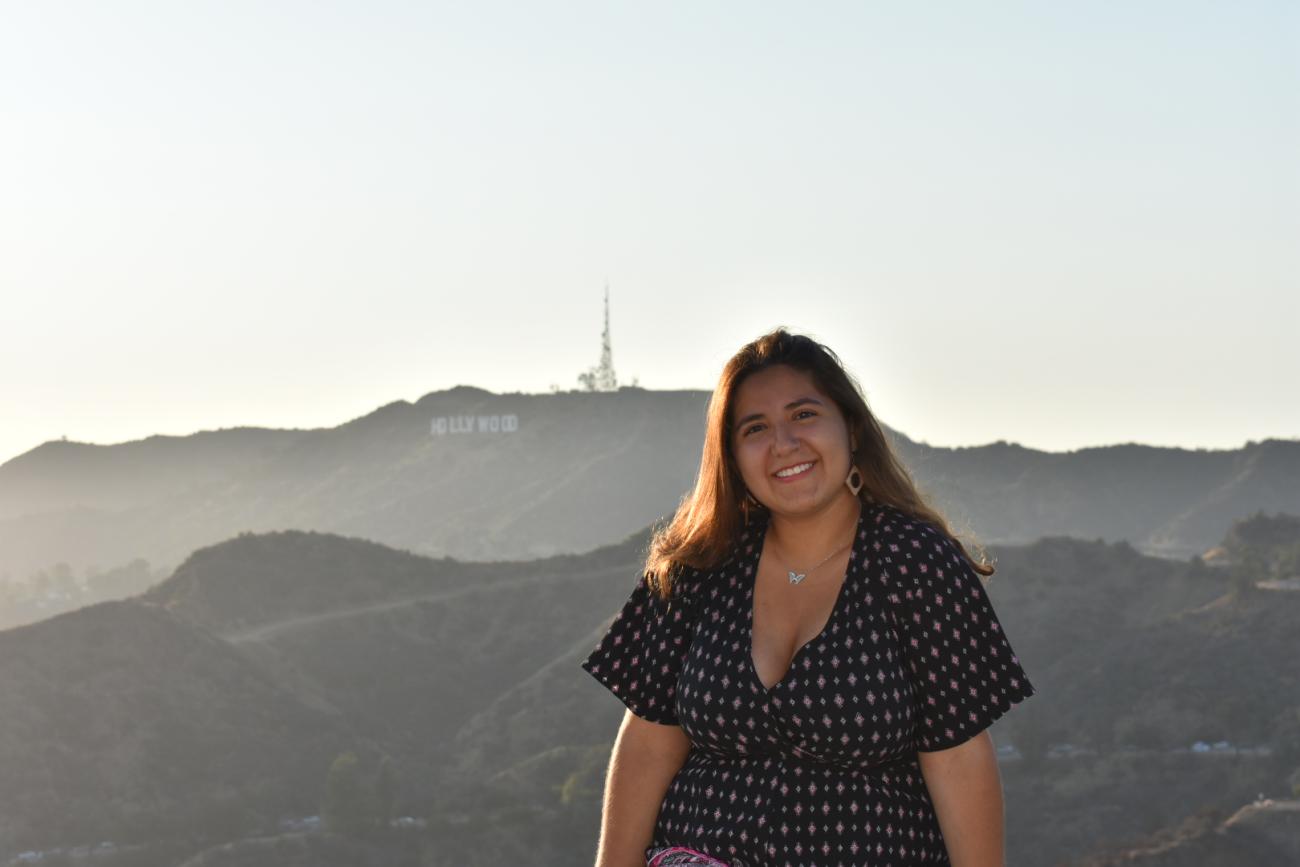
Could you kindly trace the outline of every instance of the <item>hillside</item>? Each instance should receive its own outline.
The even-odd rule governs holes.
[[[1300,801],[1264,799],[1247,804],[1225,819],[1220,810],[1204,810],[1172,827],[1117,852],[1084,860],[1078,867],[1182,867],[1187,864],[1202,867],[1239,867],[1245,863],[1256,867],[1288,867],[1300,862]]]
[[[287,532],[242,536],[196,552],[166,581],[133,600],[105,603],[0,634],[0,758],[6,766],[5,800],[0,800],[0,855],[55,842],[171,840],[218,843],[224,834],[267,832],[281,818],[318,812],[327,768],[340,751],[355,750],[371,761],[388,754],[403,769],[399,802],[406,812],[427,813],[444,780],[445,748],[464,722],[554,654],[556,647],[593,630],[605,614],[582,603],[594,587],[615,585],[636,572],[640,538],[578,558],[563,556],[533,563],[469,564],[423,558],[361,540],[316,533]]]
[[[139,559],[174,569],[190,552],[246,531],[311,530],[367,539],[427,556],[473,561],[535,558],[591,550],[667,516],[695,480],[708,392],[625,389],[609,393],[501,394],[462,385],[409,402],[397,401],[337,427],[307,430],[228,429],[103,446],[51,441],[0,465],[0,581],[21,579],[64,562],[78,575],[91,566],[109,570]],[[1148,553],[1184,558],[1216,544],[1224,526],[1256,509],[1300,511],[1300,440],[1271,440],[1232,450],[1208,451],[1119,445],[1052,454],[1002,442],[977,447],[936,448],[890,433],[915,476],[960,526],[992,544],[1022,544],[1050,534],[1124,541]]]
[[[135,600],[107,603],[0,634],[0,757],[8,771],[0,808],[0,858],[24,849],[108,839],[133,846],[132,867],[174,864],[176,851],[209,852],[201,863],[255,863],[279,843],[222,849],[226,840],[275,836],[278,822],[318,812],[329,762],[344,750],[358,751],[367,767],[387,755],[398,771],[397,814],[427,819],[425,863],[504,863],[524,857],[561,865],[589,862],[598,826],[601,779],[623,706],[577,668],[634,585],[649,534],[642,532],[584,555],[492,564],[425,558],[364,540],[307,532],[248,533],[195,552],[165,581]],[[999,616],[1040,694],[994,725],[994,740],[1020,757],[1003,757],[1011,861],[1049,864],[1107,852],[1177,826],[1199,810],[1234,810],[1260,792],[1286,791],[1288,773],[1300,764],[1300,720],[1292,636],[1300,593],[1260,590],[1235,572],[1145,556],[1127,544],[1053,537],[1025,546],[994,546],[998,569],[988,586]],[[1294,542],[1281,517],[1252,519],[1224,533],[1241,563],[1268,562]],[[1195,754],[1193,741],[1231,741],[1233,756]],[[283,845],[307,858],[326,856],[286,838]]]
[[[328,703],[316,705],[217,637],[184,624],[157,606],[134,601],[105,603],[41,623],[0,632],[0,764],[5,768],[0,794],[0,852],[28,848],[48,841],[153,840],[198,825],[215,833],[245,825],[246,815],[273,814],[318,795],[330,759],[353,740],[345,721]]]

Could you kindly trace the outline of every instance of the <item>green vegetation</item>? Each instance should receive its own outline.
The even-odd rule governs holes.
[[[327,830],[337,833],[361,836],[388,827],[393,817],[393,808],[396,795],[396,779],[392,763],[386,756],[382,758],[377,769],[371,774],[366,774],[356,753],[349,751],[338,755],[329,768],[324,801],[320,813]]]
[[[622,707],[578,670],[577,663],[629,591],[643,539],[555,561],[489,564],[434,561],[324,534],[279,533],[245,537],[203,552],[146,599],[111,602],[0,634],[0,683],[8,709],[0,734],[0,760],[9,776],[0,797],[0,839],[8,851],[114,839],[123,865],[151,867],[301,864],[471,865],[507,863],[590,864],[598,832],[604,775]],[[1282,797],[1300,782],[1300,674],[1293,649],[1300,593],[1247,587],[1293,569],[1300,541],[1280,518],[1254,517],[1235,528],[1223,545],[1232,568],[1143,556],[1130,546],[1059,536],[1025,546],[1000,546],[989,595],[1039,694],[995,724],[994,742],[1019,750],[1001,763],[1008,804],[1009,861],[1050,864],[1175,827],[1205,807],[1233,811],[1260,792]],[[1212,756],[1189,751],[1197,741],[1230,743]],[[232,840],[242,861],[218,852]],[[1234,749],[1268,745],[1274,753]]]

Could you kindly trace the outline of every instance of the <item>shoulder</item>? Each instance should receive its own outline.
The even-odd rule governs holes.
[[[876,526],[876,550],[892,554],[914,554],[919,550],[930,554],[947,549],[956,550],[956,546],[944,530],[930,520],[913,515],[891,505],[882,505],[875,507],[873,519]]]
[[[739,567],[753,559],[755,548],[761,541],[763,525],[752,521],[740,528],[732,538],[723,553],[713,562],[698,566],[681,563],[675,564],[673,574],[674,594],[678,589],[687,597],[711,596],[716,595],[720,586],[728,582]]]
[[[669,587],[668,598],[666,603],[659,594],[659,582],[651,572],[642,573],[641,585],[647,587],[649,595],[655,604],[665,606],[669,611],[679,606],[690,607],[699,596],[704,574],[701,570],[683,563],[674,563],[669,570]]]
[[[905,512],[892,506],[881,506],[877,513],[877,531],[873,546],[882,581],[902,599],[909,600],[946,587],[950,588],[968,579],[967,573],[975,575],[956,542],[934,522]]]

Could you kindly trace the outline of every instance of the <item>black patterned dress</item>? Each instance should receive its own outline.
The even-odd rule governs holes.
[[[666,790],[647,855],[670,846],[687,846],[738,867],[899,867],[950,863],[917,753],[961,745],[1035,692],[1005,636],[982,582],[953,542],[933,524],[881,503],[862,507],[846,577],[823,632],[796,651],[788,673],[769,690],[761,683],[752,659],[752,603],[756,570],[768,521],[759,516],[746,528],[728,560],[715,570],[683,570],[670,604],[657,597],[644,575],[596,648],[580,665],[638,716],[657,723],[679,725],[692,742],[686,760]]]

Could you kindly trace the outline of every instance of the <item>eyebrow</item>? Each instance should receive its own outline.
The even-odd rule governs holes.
[[[788,411],[805,404],[815,404],[819,406],[825,405],[820,401],[811,397],[802,397],[787,404],[783,409]],[[734,433],[751,421],[763,418],[764,413],[753,413],[739,420],[733,427],[732,432]]]

